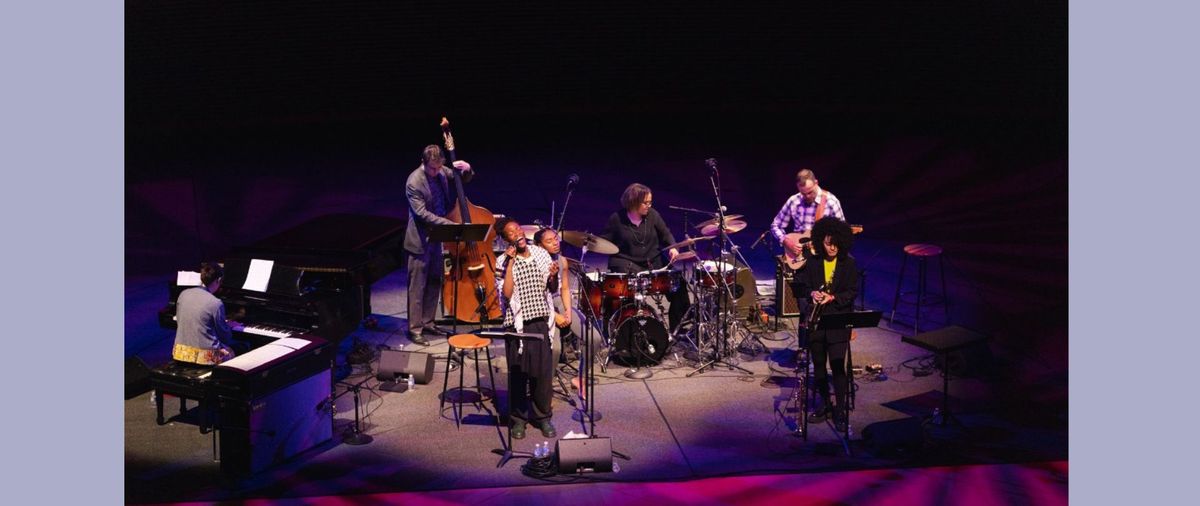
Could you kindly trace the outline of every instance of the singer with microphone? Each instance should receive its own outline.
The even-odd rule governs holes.
[[[853,234],[849,225],[834,216],[827,216],[817,221],[812,227],[812,242],[817,255],[797,273],[794,286],[798,293],[806,294],[812,304],[820,306],[821,315],[852,312],[854,299],[858,296],[859,274],[854,258],[849,254],[853,241]],[[807,345],[813,362],[815,386],[819,394],[820,404],[809,416],[809,422],[820,423],[832,414],[836,430],[843,431],[847,420],[846,405],[848,386],[846,365],[851,329],[839,329],[809,332]],[[829,400],[829,374],[825,367],[827,363],[831,371],[836,402]],[[807,344],[802,342],[798,344],[802,348]]]
[[[545,335],[546,339],[528,342],[521,340],[518,346],[506,346],[510,403],[510,434],[513,439],[524,439],[527,423],[533,423],[549,439],[557,436],[552,420],[552,407],[551,403],[554,360],[549,331],[549,319],[552,313],[547,289],[554,261],[545,249],[528,243],[518,222],[508,217],[499,219],[495,226],[497,233],[508,244],[505,252],[498,257],[495,270],[501,308],[504,314],[504,326],[512,331]]]
[[[668,257],[665,261],[661,249],[675,243],[675,239],[659,213],[653,209],[653,196],[650,188],[639,183],[632,183],[624,191],[620,199],[622,208],[610,216],[601,237],[610,241],[618,247],[618,253],[609,257],[608,266],[609,272],[632,273],[662,268],[680,253],[675,247],[666,252]],[[669,304],[668,313],[670,328],[674,330],[690,306],[686,285],[681,285],[668,295]]]

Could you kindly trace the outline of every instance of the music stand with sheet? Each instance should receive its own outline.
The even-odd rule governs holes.
[[[809,331],[824,331],[848,329],[877,327],[882,317],[882,311],[853,311],[855,312],[825,314],[821,315],[815,328]],[[850,343],[848,339],[845,361],[848,385],[846,394],[848,399],[854,397],[853,388],[853,379],[852,356]],[[849,439],[850,435],[849,412],[853,409],[850,402],[845,403],[846,421],[843,432],[839,433],[845,452],[850,456]],[[819,366],[824,367],[824,363]]]
[[[926,332],[910,337],[901,337],[902,342],[908,343],[933,352],[941,356],[943,365],[943,397],[941,410],[933,415],[929,421],[943,428],[950,422],[963,428],[963,424],[949,411],[949,384],[950,378],[949,353],[984,341],[988,338],[984,335],[959,326],[949,326],[937,330]]]
[[[474,334],[482,338],[495,339],[503,339],[506,347],[516,345],[521,341],[538,341],[549,338],[545,335],[536,333],[523,333],[500,331],[479,331]],[[492,453],[502,456],[496,467],[502,467],[510,460],[514,458],[530,458],[534,456],[527,452],[517,452],[512,450],[511,424],[507,424],[507,434],[500,439],[504,447],[498,449],[493,449]],[[506,397],[506,410],[511,418],[513,392],[509,391]],[[502,417],[497,416],[497,429],[503,422]]]
[[[490,225],[486,224],[437,224],[430,227],[428,238],[430,242],[448,243],[481,242],[486,238]],[[451,306],[456,314],[451,314],[452,320],[452,335],[457,334],[457,324],[459,320],[457,313],[458,291],[458,283],[455,283],[452,297]],[[480,314],[480,322],[486,321],[486,314]],[[447,357],[448,365],[452,361]]]

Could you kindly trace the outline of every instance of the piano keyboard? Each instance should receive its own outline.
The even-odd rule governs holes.
[[[234,330],[268,337],[279,338],[286,338],[297,334],[298,332],[287,328],[256,324],[254,325],[247,325],[240,327],[234,326]],[[177,316],[172,316],[172,321],[177,321]]]
[[[280,327],[276,327],[265,325],[259,325],[247,325],[241,328],[241,332],[276,338],[286,338],[296,334],[297,332],[292,330]]]

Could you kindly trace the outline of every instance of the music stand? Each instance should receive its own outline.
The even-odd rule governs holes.
[[[943,428],[951,421],[956,425],[963,427],[962,423],[950,412],[948,403],[950,395],[948,391],[950,378],[949,353],[986,340],[986,336],[959,326],[952,326],[932,331],[923,333],[910,337],[901,336],[902,342],[911,344],[941,355],[943,366],[943,394],[942,407],[940,413],[935,412],[930,421]]]
[[[853,312],[825,314],[821,315],[814,330],[810,328],[810,332],[848,329],[877,327],[882,316],[882,311],[857,311]],[[842,441],[845,452],[850,455],[849,441],[850,435],[849,413],[851,408],[847,399],[853,397],[853,377],[852,356],[850,343],[848,339],[845,360],[845,368],[847,376],[846,399],[838,399],[839,403],[845,410],[846,422],[844,426],[844,431],[838,434]],[[820,368],[825,366],[821,363]]]
[[[430,242],[448,243],[481,242],[486,238],[490,225],[486,224],[437,224],[430,227],[428,238]],[[459,320],[457,312],[458,292],[458,283],[455,283],[451,303],[453,309],[452,320],[452,335],[457,333],[457,324]],[[480,323],[486,319],[486,314],[480,314]],[[448,354],[448,367],[452,361]],[[459,266],[455,265],[454,269],[456,273]],[[482,307],[484,301],[480,301]]]
[[[545,335],[536,333],[523,333],[500,331],[479,331],[474,334],[483,338],[504,340],[506,348],[515,342],[526,341],[538,341],[549,338]],[[517,452],[512,450],[511,423],[506,425],[506,435],[501,440],[503,447],[499,449],[493,449],[492,453],[502,456],[496,468],[503,467],[508,461],[514,458],[532,458],[533,454],[526,452]],[[513,392],[509,391],[506,397],[506,410],[512,417],[512,398]],[[497,416],[497,428],[502,422],[501,417]],[[509,365],[509,374],[511,374],[511,365]]]

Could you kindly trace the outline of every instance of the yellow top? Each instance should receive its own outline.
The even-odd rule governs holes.
[[[832,260],[826,260],[823,262],[824,266],[825,281],[827,288],[831,289],[832,285],[833,277],[837,262],[836,257]]]

